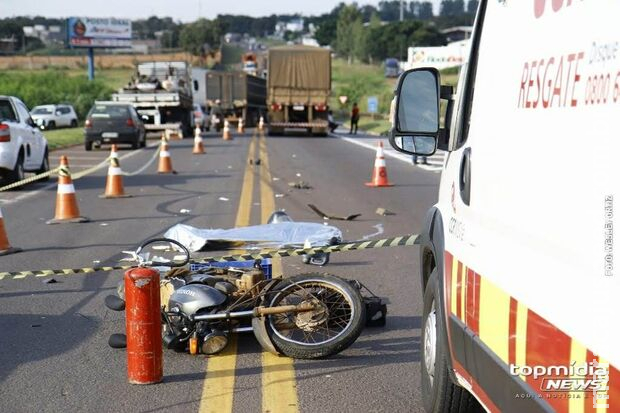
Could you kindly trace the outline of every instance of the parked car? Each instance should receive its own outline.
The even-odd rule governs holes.
[[[199,104],[193,104],[193,124],[194,128],[198,126],[204,131],[209,131],[210,127],[210,119]]]
[[[112,144],[121,143],[131,144],[133,149],[146,146],[146,130],[143,122],[133,106],[125,103],[109,102],[96,102],[88,114],[84,125],[85,147],[86,151],[92,150],[93,144],[99,146],[104,143],[108,143]]]
[[[71,105],[63,104],[56,105],[52,104],[47,105],[35,106],[30,113],[32,118],[38,127],[42,130],[48,129],[53,129],[57,127],[78,127],[78,120],[77,115],[74,109]]]
[[[25,172],[43,173],[49,170],[48,145],[46,139],[36,126],[25,104],[16,97],[6,96],[0,96],[0,175],[7,184],[24,179]]]

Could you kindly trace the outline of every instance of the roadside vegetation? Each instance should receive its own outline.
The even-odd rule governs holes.
[[[76,128],[69,128],[57,129],[49,131],[42,132],[48,141],[48,146],[50,150],[52,150],[83,143],[84,139],[84,131],[81,125]]]

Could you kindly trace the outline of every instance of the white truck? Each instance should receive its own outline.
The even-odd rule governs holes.
[[[20,99],[10,96],[0,96],[0,176],[3,181],[0,186],[23,180],[26,172],[42,173],[49,171],[49,162],[47,141],[32,119],[27,107]]]
[[[144,121],[147,132],[159,132],[168,129],[181,130],[185,137],[192,136],[193,128],[191,79],[188,63],[179,61],[169,62],[151,62],[138,64],[135,75],[128,84],[111,97],[113,102],[128,103],[134,106]]]
[[[620,268],[614,261],[619,252],[613,236],[618,224],[616,202],[620,197],[620,24],[620,1],[521,0],[513,1],[481,0],[477,16],[469,56],[462,67],[456,94],[450,87],[440,86],[440,76],[436,68],[417,68],[401,75],[395,100],[391,144],[397,151],[430,156],[437,148],[448,152],[444,163],[437,204],[430,209],[421,232],[420,276],[424,302],[421,333],[421,394],[427,412],[470,412],[484,409],[494,412],[620,412],[620,334],[617,323],[620,312]]]

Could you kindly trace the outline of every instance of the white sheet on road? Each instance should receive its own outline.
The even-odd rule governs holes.
[[[229,247],[266,248],[302,247],[308,244],[313,247],[329,245],[334,242],[341,242],[342,234],[339,228],[316,223],[298,222],[283,222],[277,223],[227,229],[201,229],[182,224],[178,224],[169,229],[163,236],[176,240],[193,252],[209,248],[209,243],[213,244],[213,248],[221,248],[223,244],[230,243]]]

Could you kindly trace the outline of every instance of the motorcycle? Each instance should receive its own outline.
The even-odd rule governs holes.
[[[264,350],[298,359],[313,359],[329,357],[346,349],[359,337],[366,321],[366,304],[361,295],[359,285],[333,275],[318,273],[301,274],[291,277],[269,279],[258,261],[253,267],[244,268],[232,266],[225,268],[208,266],[192,271],[187,266],[190,261],[189,251],[181,244],[171,239],[160,238],[147,241],[134,252],[127,252],[139,266],[147,266],[159,269],[161,276],[162,311],[161,309],[163,342],[167,349],[194,354],[214,355],[225,349],[232,334],[252,331]],[[119,296],[106,297],[106,307],[118,311],[124,310],[123,290],[119,287]],[[109,344],[113,347],[124,347],[124,335],[112,335]],[[169,259],[161,255],[165,252],[176,254],[180,251],[184,254]]]

